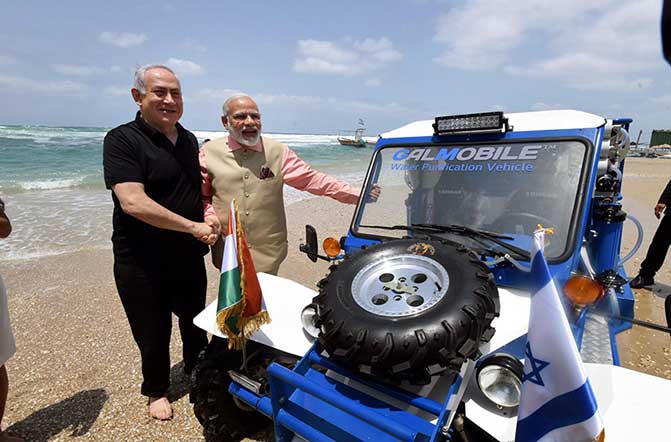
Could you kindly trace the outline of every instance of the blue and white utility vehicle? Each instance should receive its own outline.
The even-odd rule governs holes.
[[[260,425],[257,416],[271,417],[277,441],[513,441],[531,299],[530,254],[533,232],[540,226],[554,230],[544,251],[597,399],[609,441],[656,440],[669,434],[665,424],[671,392],[670,381],[621,368],[615,336],[632,325],[634,299],[623,268],[620,250],[625,213],[620,192],[629,142],[628,119],[610,120],[588,113],[569,110],[505,114],[501,112],[440,117],[432,121],[419,121],[379,136],[354,217],[345,238],[325,241],[324,254],[318,250],[315,230],[307,226],[307,243],[301,247],[312,260],[320,258],[333,261],[329,274],[312,290],[280,277],[258,274],[272,322],[255,334],[245,353],[229,353],[214,320],[216,306],[212,304],[195,319],[197,325],[216,335],[195,371],[192,397],[196,413],[211,440],[237,440]]]

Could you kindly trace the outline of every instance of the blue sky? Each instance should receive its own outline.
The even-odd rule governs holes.
[[[486,0],[456,1],[438,0],[241,2],[65,1],[54,2],[4,2],[0,28],[0,124],[35,124],[81,126],[114,126],[129,120],[136,109],[129,92],[134,66],[147,63],[167,63],[180,74],[185,98],[184,126],[196,130],[219,130],[220,105],[232,92],[243,91],[257,98],[263,115],[264,130],[271,132],[331,133],[355,127],[359,117],[365,121],[370,136],[413,121],[439,115],[497,110],[516,111],[574,108],[609,117],[630,116],[636,120],[632,130],[644,129],[643,141],[647,141],[653,128],[671,128],[671,68],[662,59],[659,32],[661,0]]]

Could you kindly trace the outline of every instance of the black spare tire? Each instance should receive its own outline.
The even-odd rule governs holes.
[[[459,368],[465,359],[479,356],[478,348],[481,342],[489,340],[495,331],[489,325],[499,312],[498,292],[491,272],[475,253],[460,244],[430,240],[403,239],[385,242],[363,250],[347,258],[337,266],[332,266],[330,274],[318,284],[320,291],[314,301],[317,305],[317,323],[320,327],[319,341],[333,361],[361,372],[393,381],[408,380],[413,383],[428,383],[432,374]]]

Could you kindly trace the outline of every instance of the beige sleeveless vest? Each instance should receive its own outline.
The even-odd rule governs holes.
[[[239,217],[251,250],[256,270],[277,275],[280,265],[288,253],[286,220],[284,207],[282,167],[284,148],[279,142],[263,137],[263,153],[243,148],[232,152],[228,145],[228,136],[207,143],[203,146],[209,177],[210,175],[213,190],[212,203],[222,225],[222,232],[226,233],[230,203],[234,197],[238,204]],[[221,238],[212,248],[212,259],[216,267],[220,267],[223,254],[223,242]],[[261,179],[261,169],[264,165],[273,172],[274,177]]]

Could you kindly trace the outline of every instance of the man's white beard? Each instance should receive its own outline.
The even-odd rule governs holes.
[[[243,137],[241,131],[238,131],[228,125],[227,129],[229,133],[236,141],[245,146],[252,147],[258,144],[260,140],[261,134],[258,130],[256,134],[253,138],[247,138]]]

